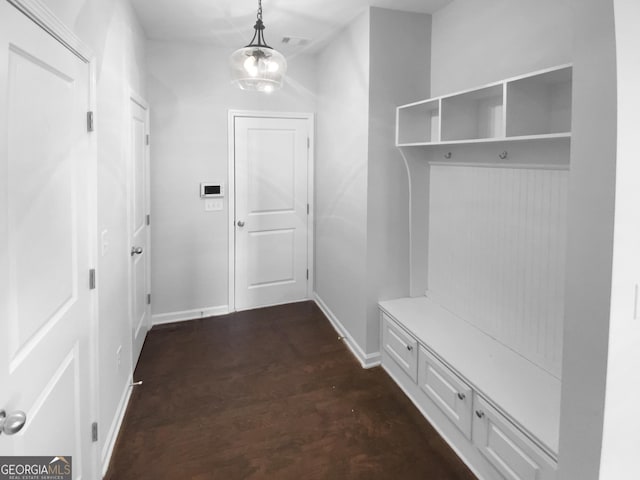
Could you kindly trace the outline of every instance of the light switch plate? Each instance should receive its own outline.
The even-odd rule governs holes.
[[[222,211],[224,206],[223,199],[221,198],[208,198],[206,199],[205,200],[205,211]]]
[[[104,256],[103,257],[108,253],[109,247],[108,230],[104,229],[101,233],[101,256]]]

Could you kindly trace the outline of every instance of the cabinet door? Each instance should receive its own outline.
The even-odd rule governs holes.
[[[531,440],[500,413],[476,394],[474,401],[473,430],[473,442],[487,460],[508,480],[552,480],[556,478],[556,463]]]
[[[400,327],[390,318],[386,314],[382,314],[383,334],[383,346],[384,350],[407,374],[415,383],[417,380],[417,341]]]
[[[423,347],[420,346],[418,373],[420,387],[426,394],[442,411],[464,434],[470,441],[472,424],[472,389],[444,364]]]

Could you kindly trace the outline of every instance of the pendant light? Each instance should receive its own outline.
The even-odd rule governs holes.
[[[282,54],[266,44],[263,32],[265,28],[262,19],[262,1],[258,0],[257,20],[254,27],[255,31],[250,44],[235,51],[230,58],[232,81],[244,90],[251,90],[269,93],[281,87],[287,67],[286,59]]]

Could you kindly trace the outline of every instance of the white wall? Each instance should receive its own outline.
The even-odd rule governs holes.
[[[366,274],[367,290],[367,337],[364,349],[367,353],[379,352],[379,314],[377,303],[382,300],[409,296],[410,268],[410,211],[409,206],[410,194],[408,172],[400,151],[395,146],[395,124],[396,106],[428,97],[430,88],[430,67],[431,16],[371,7],[370,14],[370,34],[368,158],[367,197],[367,270]]]
[[[410,248],[409,235],[409,183],[406,168],[400,153],[395,147],[395,106],[429,94],[429,51],[431,16],[370,7],[339,33],[318,56],[318,152],[316,168],[316,295],[338,323],[351,347],[366,366],[379,362],[379,315],[376,304],[380,300],[409,295]]]
[[[93,51],[97,58],[97,92],[96,131],[98,150],[98,230],[107,230],[110,247],[107,254],[99,259],[97,269],[99,305],[99,393],[99,438],[100,460],[104,461],[109,452],[109,437],[121,412],[121,402],[127,392],[131,374],[131,336],[128,305],[129,293],[127,282],[130,258],[127,225],[127,163],[130,145],[129,114],[129,100],[130,88],[145,96],[145,38],[128,0],[72,0],[64,2],[45,0],[45,4],[79,36]],[[122,366],[117,369],[116,350],[122,346]]]
[[[482,85],[521,74],[570,62],[572,57],[572,14],[569,0],[456,0],[433,14],[431,82],[431,97]]]
[[[104,468],[115,439],[116,428],[124,399],[132,376],[131,367],[132,330],[129,320],[129,286],[127,281],[130,265],[130,243],[127,212],[127,172],[130,153],[130,95],[132,90],[145,97],[146,93],[145,76],[145,39],[134,13],[128,2],[119,0],[109,21],[103,51],[103,64],[99,76],[97,97],[98,167],[98,201],[99,207],[98,232],[108,231],[109,252],[99,260],[98,271],[99,288],[100,348],[100,420],[101,461]],[[117,367],[117,350],[122,346],[120,370]],[[106,19],[99,19],[98,23],[104,24]]]
[[[640,3],[635,0],[614,0],[617,54],[617,146],[615,211],[612,290],[607,365],[607,375],[600,475],[600,480],[613,480],[625,478],[640,478],[640,467],[637,436],[640,429],[640,417],[637,413],[637,400],[640,395],[640,385],[637,380],[640,369],[640,313],[636,289],[640,283],[640,167],[638,160],[640,151],[638,110],[640,112],[640,54],[638,48],[640,44]]]
[[[452,312],[558,378],[561,370],[564,303],[568,171],[542,168],[520,168],[444,164],[430,166],[430,183],[428,296]],[[543,148],[538,148],[540,157],[545,160]]]
[[[598,478],[601,449],[610,307],[616,158],[616,84],[613,4],[611,0],[574,0],[575,49],[574,59],[571,170],[569,188],[569,216],[567,258],[567,278],[563,352],[561,418],[559,456],[559,478],[563,480],[589,480]]]
[[[203,200],[199,196],[199,183],[210,181],[228,182],[228,109],[314,112],[316,108],[315,97],[315,65],[313,59],[306,57],[289,58],[286,83],[282,90],[269,95],[243,91],[231,85],[228,64],[229,50],[204,44],[150,41],[147,45],[149,101],[151,105],[151,195],[152,227],[152,309],[155,322],[192,318],[217,313],[227,313],[228,304],[228,196],[223,211],[205,213]]]
[[[361,349],[366,345],[366,283],[365,278],[367,254],[367,185],[369,90],[369,11],[367,10],[336,36],[317,57],[318,79],[318,100],[316,170],[316,193],[315,292],[347,331],[346,332]]]

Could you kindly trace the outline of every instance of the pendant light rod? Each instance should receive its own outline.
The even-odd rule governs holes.
[[[257,15],[257,20],[254,26],[254,35],[250,43],[245,47],[252,47],[256,46],[261,47],[272,49],[265,41],[263,32],[265,28],[263,21],[262,14],[262,4],[261,0],[259,0]]]

